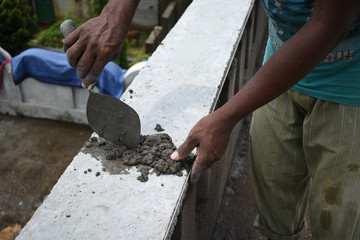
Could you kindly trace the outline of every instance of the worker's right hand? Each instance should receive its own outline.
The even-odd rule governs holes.
[[[69,64],[77,69],[77,74],[79,78],[83,80],[82,85],[85,88],[96,81],[106,64],[119,56],[121,49],[129,28],[139,0],[109,0],[108,2],[101,12],[100,16],[91,19],[78,28],[64,39],[64,51],[66,52]]]
[[[82,80],[82,86],[85,88],[96,81],[106,64],[111,61],[117,58],[120,53],[122,46],[128,30],[128,26],[122,26],[110,16],[105,14],[91,19],[78,28],[67,37],[64,39],[64,50],[66,53],[69,64],[73,67],[76,67],[77,76]]]

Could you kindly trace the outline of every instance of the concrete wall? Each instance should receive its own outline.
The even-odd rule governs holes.
[[[132,24],[138,28],[146,29],[150,29],[159,24],[159,20],[160,8],[159,0],[141,0],[136,11],[133,19]]]
[[[91,0],[70,0],[66,1],[58,0],[53,0],[53,4],[54,8],[55,16],[57,20],[61,20],[64,17],[69,13],[75,18],[84,20],[88,19],[91,15],[94,8],[93,4],[91,4]],[[133,24],[141,28],[150,29],[154,26],[159,24],[160,7],[159,0],[141,0],[133,18]]]
[[[18,239],[178,239],[211,239],[221,202],[241,123],[234,129],[225,155],[216,165],[202,175],[197,186],[188,186],[188,173],[181,177],[168,175],[150,176],[148,182],[142,183],[136,180],[138,173],[134,167],[125,175],[102,172],[103,163],[99,158],[80,151],[48,196],[19,235]],[[141,134],[146,135],[158,133],[153,128],[159,123],[171,137],[175,145],[179,146],[186,138],[188,133],[198,120],[224,103],[237,92],[256,70],[266,34],[265,19],[259,9],[259,5],[253,0],[228,0],[226,5],[220,0],[195,0],[187,9],[183,15],[154,53],[147,64],[135,79],[121,98],[138,112],[141,122]],[[91,167],[93,173],[100,171],[100,175],[82,173]]]
[[[82,20],[89,18],[93,10],[93,7],[89,0],[70,0],[66,1],[60,0],[53,0],[53,4],[54,8],[55,16],[57,20],[61,20],[63,18],[70,12],[72,16],[77,19],[84,19]]]
[[[135,13],[132,23],[134,27],[146,30],[150,30],[155,26],[160,24],[160,17],[163,12],[169,3],[169,0],[141,0]],[[90,0],[71,0],[65,1],[57,0],[53,0],[54,11],[56,19],[60,20],[64,17],[69,13],[74,17],[78,19],[88,19],[91,15],[94,7]],[[177,6],[177,18],[181,16],[184,11],[191,1],[192,0],[176,0]]]

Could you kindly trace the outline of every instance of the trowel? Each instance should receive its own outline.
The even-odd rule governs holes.
[[[95,82],[88,87],[89,93],[89,97],[87,102],[86,111],[88,122],[93,131],[97,133],[101,137],[117,145],[124,145],[130,148],[138,146],[140,139],[140,120],[136,111],[119,99],[116,98],[109,95],[101,94],[94,91]],[[60,29],[65,38],[76,29],[76,25],[72,20],[68,19],[61,24]]]

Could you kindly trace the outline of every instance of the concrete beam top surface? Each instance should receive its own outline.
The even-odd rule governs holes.
[[[145,135],[158,133],[153,129],[159,123],[172,138],[175,145],[179,146],[185,139],[189,131],[198,120],[212,111],[248,18],[255,0],[226,0],[194,0],[175,26],[160,45],[147,64],[122,96],[122,100],[131,106],[138,112],[141,122],[141,133]],[[183,177],[171,175],[150,175],[148,182],[142,183],[136,179],[139,174],[135,168],[130,169],[130,174],[112,174],[102,171],[102,162],[81,150],[66,170],[43,203],[23,229],[17,239],[166,239],[170,238],[187,187],[188,177],[185,173]],[[93,171],[84,174],[89,168]],[[101,174],[96,176],[97,171]]]

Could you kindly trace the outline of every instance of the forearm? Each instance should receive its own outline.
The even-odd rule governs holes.
[[[277,50],[245,86],[227,103],[220,109],[218,114],[224,119],[225,124],[232,126],[244,117],[259,107],[269,102],[290,88],[313,70],[326,55],[344,38],[350,27],[358,15],[355,12],[351,17],[341,20],[333,20],[329,17],[323,17],[319,8],[312,18],[291,38]],[[334,24],[338,25],[334,29]]]
[[[315,36],[307,31],[306,26],[301,30],[276,51],[251,79],[224,107],[221,111],[225,111],[229,115],[228,120],[233,124],[258,108],[274,99],[289,89],[311,71],[332,48],[327,42],[328,34],[324,35],[315,32],[316,29],[310,30],[315,33]]]
[[[197,152],[197,157],[192,169],[191,178],[191,182],[196,182],[202,172],[211,166],[215,161],[219,160],[225,151],[233,126],[241,119],[259,107],[272,100],[287,90],[312,70],[344,37],[348,30],[359,14],[359,7],[358,0],[316,0],[313,16],[309,20],[294,36],[283,45],[278,50],[241,90],[223,106],[214,112],[203,118],[193,127],[186,139],[170,157],[175,160],[185,158],[196,146]]]
[[[103,9],[100,15],[117,22],[117,23],[121,23],[126,25],[130,25],[132,19],[138,4],[140,0],[110,0],[107,4]]]

